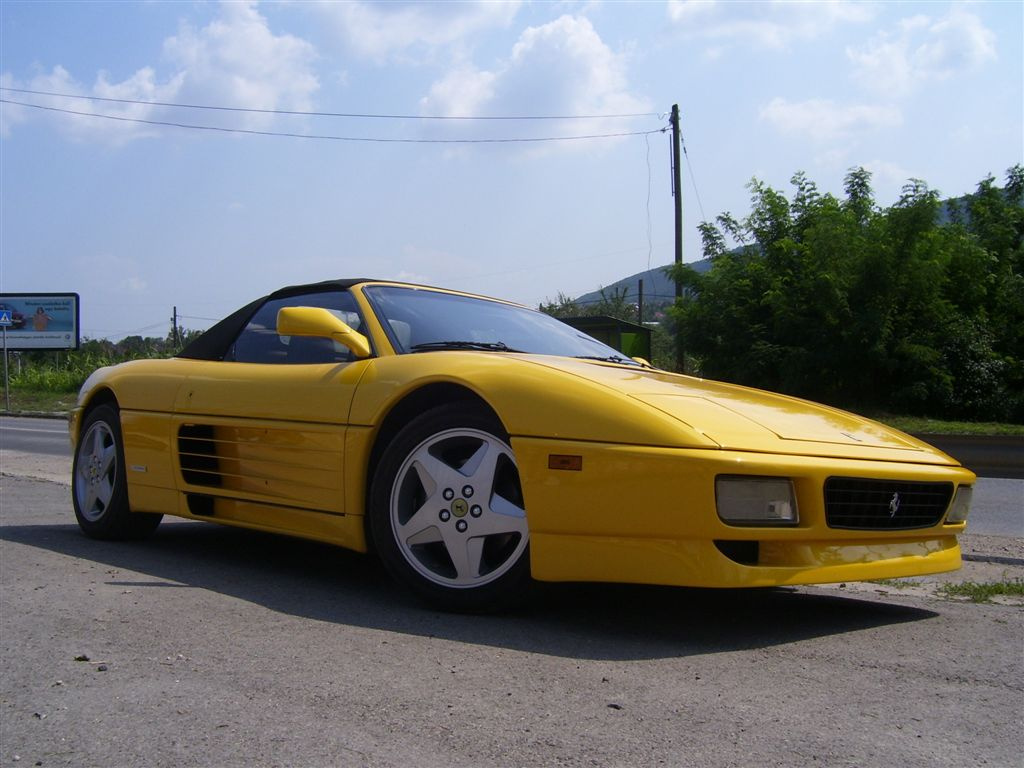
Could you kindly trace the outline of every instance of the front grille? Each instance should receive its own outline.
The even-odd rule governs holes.
[[[867,530],[892,530],[926,528],[938,524],[949,506],[953,492],[953,483],[897,481],[834,477],[827,480],[825,486],[826,523],[832,528]]]

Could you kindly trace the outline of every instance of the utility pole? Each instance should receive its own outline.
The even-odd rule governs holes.
[[[679,112],[678,104],[673,104],[671,112],[670,123],[672,130],[672,177],[673,181],[672,188],[674,198],[675,254],[674,262],[677,266],[682,264],[682,255],[683,251],[682,242],[682,202],[680,156],[680,148],[681,144]],[[675,284],[675,295],[677,300],[682,297],[682,284],[676,279]]]
[[[674,203],[675,247],[675,256],[674,261],[676,266],[681,265],[683,249],[682,240],[682,202],[681,179],[680,150],[681,142],[679,112],[678,104],[673,104],[671,112],[670,123],[672,130],[672,170]],[[677,333],[677,358],[676,362],[677,370],[681,373],[685,373],[685,351]],[[677,303],[682,297],[682,283],[676,278],[675,283],[675,295]]]
[[[7,329],[8,323],[3,323],[0,327],[2,331],[3,343],[3,364],[4,386],[5,410],[9,414],[11,410],[10,404],[9,383],[8,360],[7,333]]]
[[[181,344],[178,327],[178,318],[176,305],[174,306],[172,312],[172,337],[173,343],[176,348],[181,346]]]

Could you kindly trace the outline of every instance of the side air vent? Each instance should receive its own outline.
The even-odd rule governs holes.
[[[215,513],[215,501],[213,497],[209,496],[194,494],[187,494],[187,500],[188,508],[190,513],[197,516],[213,516]]]
[[[178,437],[178,449],[183,478],[187,484],[213,487],[220,487],[223,483],[216,451],[213,426],[207,425],[183,425],[180,429]]]
[[[178,459],[182,480],[188,491],[220,498],[257,499],[302,508],[340,511],[344,478],[344,430],[313,424],[281,428],[232,423],[223,424],[193,423],[179,425],[177,437]]]

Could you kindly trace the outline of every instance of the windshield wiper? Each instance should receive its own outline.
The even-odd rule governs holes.
[[[455,340],[437,341],[420,343],[410,346],[410,352],[416,352],[446,350],[471,350],[518,353],[523,351],[511,348],[502,342],[486,342]]]
[[[632,365],[639,365],[635,360],[622,356],[598,356],[576,355],[574,359],[594,360],[594,361]]]

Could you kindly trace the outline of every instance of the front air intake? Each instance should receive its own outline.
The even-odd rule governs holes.
[[[953,483],[920,482],[834,477],[827,480],[825,486],[826,521],[830,528],[860,530],[906,530],[932,527],[940,522],[949,506],[953,492]]]

